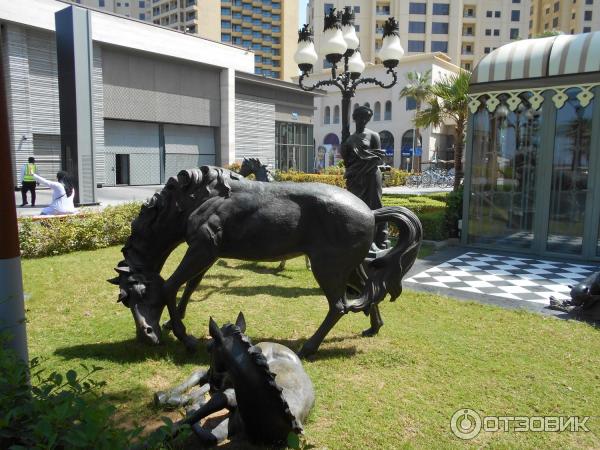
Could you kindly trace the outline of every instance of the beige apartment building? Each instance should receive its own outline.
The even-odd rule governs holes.
[[[486,54],[498,47],[514,40],[527,37],[530,0],[330,0],[309,0],[307,16],[315,31],[315,45],[318,52],[324,16],[331,8],[342,9],[346,6],[353,6],[356,16],[357,33],[361,42],[360,49],[364,60],[375,62],[376,53],[382,43],[383,24],[388,17],[393,16],[399,21],[401,42],[407,55],[434,52],[442,52],[448,55],[453,63],[471,71],[478,61]],[[322,59],[316,69],[326,67],[327,63]]]
[[[566,34],[571,34],[586,33],[600,30],[600,0],[531,0],[530,17],[529,27],[530,31],[530,37],[553,31],[560,31]]]
[[[298,0],[137,0],[133,1],[97,0],[75,0],[71,2],[104,10],[175,29],[187,33],[197,34],[205,38],[251,49],[255,55],[255,74],[286,80],[297,74],[298,70],[292,57],[296,49],[298,24]]]

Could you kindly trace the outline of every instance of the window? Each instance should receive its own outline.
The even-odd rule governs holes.
[[[242,28],[242,34],[245,35],[252,35],[252,30],[249,28],[244,28],[246,27]]]
[[[489,54],[491,50],[490,51],[490,47],[485,47],[484,49],[484,53],[487,54]]]
[[[423,22],[409,21],[409,33],[425,33],[425,26],[426,26],[425,22]]]
[[[360,31],[360,25],[356,24],[355,25],[355,31],[358,32]]]
[[[495,11],[494,16],[496,18],[500,18],[501,16],[501,11]]]
[[[425,42],[420,40],[409,40],[408,43],[408,51],[411,52],[424,52],[425,44]]]
[[[432,28],[431,30],[432,34],[448,34],[448,28],[449,24],[448,23],[440,22],[432,22]]]
[[[487,36],[491,36],[492,30],[490,29],[486,29],[485,31],[485,35]]]
[[[232,28],[231,27],[231,22],[222,20],[221,23],[221,28],[228,29]]]
[[[326,69],[331,68],[333,66],[332,63],[331,63],[325,59],[323,61],[323,67]]]
[[[221,15],[223,15],[227,16],[231,15],[231,9],[229,8],[221,8]]]
[[[324,118],[324,124],[330,124],[331,122],[331,117],[330,107],[328,106],[325,107]]]
[[[233,37],[233,44],[240,46],[242,45],[242,39],[239,37]]]
[[[333,121],[334,124],[338,124],[340,121],[340,109],[338,105],[337,104],[334,108]]]
[[[493,12],[488,10],[487,12],[486,10],[486,17],[489,18],[493,17]]]
[[[325,15],[329,14],[330,10],[335,7],[334,6],[332,3],[325,3],[324,6],[324,13]]]
[[[471,68],[471,63],[465,63],[464,65],[464,69],[467,70],[469,70],[470,72]]]
[[[449,4],[447,3],[434,3],[433,5],[433,9],[432,14],[435,15],[449,15]]]
[[[139,13],[139,19],[141,20],[145,20],[145,13]]]
[[[434,52],[442,52],[447,53],[448,51],[448,42],[446,41],[432,41],[431,44],[431,51]]]
[[[353,9],[355,14],[359,14],[360,12],[360,6],[358,5],[353,7],[355,8]]]
[[[553,7],[554,11],[554,12],[558,12],[560,8],[560,4],[559,2],[555,2]]]
[[[583,33],[590,33],[591,31],[591,27],[583,27]]]
[[[553,18],[552,24],[553,28],[559,27],[558,26],[558,17],[554,17],[556,18]]]
[[[99,7],[105,7],[105,0],[99,0]]]
[[[416,99],[412,97],[406,97],[406,110],[416,110],[417,104]]]
[[[392,102],[388,100],[385,104],[384,119],[385,120],[391,120],[392,118]]]
[[[145,0],[140,0],[138,3],[139,8],[145,8],[146,4],[145,6]]]
[[[576,14],[574,11],[571,16],[572,19],[575,19],[576,18]]]
[[[584,20],[587,21],[591,21],[592,19],[592,11],[590,10],[584,12]]]
[[[380,121],[381,119],[381,105],[379,101],[376,101],[374,105],[374,116],[373,120],[376,121]]]
[[[518,10],[512,10],[511,13],[511,21],[515,22],[519,22],[520,20],[520,11]]]
[[[221,41],[224,42],[230,42],[231,40],[231,36],[228,34],[223,34],[222,32],[221,37]]]
[[[426,3],[421,3],[411,2],[409,5],[409,14],[426,14]]]
[[[593,5],[593,0],[586,0],[586,3],[584,4],[589,5]]]
[[[512,3],[515,4],[520,4],[521,2],[521,0],[512,0]]]
[[[519,35],[519,29],[517,28],[511,28],[510,31],[510,38],[511,40],[518,39]]]

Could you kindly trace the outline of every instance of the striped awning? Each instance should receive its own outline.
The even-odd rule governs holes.
[[[534,79],[541,79],[559,76],[600,72],[600,32],[572,35],[562,35],[545,38],[523,40],[510,43],[495,50],[483,58],[476,67],[471,77],[471,86],[483,83],[495,83],[507,81]]]

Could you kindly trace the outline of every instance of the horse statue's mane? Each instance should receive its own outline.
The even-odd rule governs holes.
[[[251,341],[246,335],[242,333],[239,327],[230,323],[226,323],[221,329],[224,336],[229,336],[237,338],[243,343],[247,352],[251,360],[256,366],[264,377],[266,384],[274,398],[279,401],[282,414],[288,422],[295,433],[299,434],[303,432],[303,428],[291,411],[289,406],[283,395],[283,389],[275,382],[276,375],[270,371],[267,360],[259,347],[253,345]]]
[[[196,168],[181,170],[176,177],[170,177],[163,189],[155,194],[142,205],[139,214],[133,221],[131,226],[132,232],[121,251],[127,259],[129,251],[134,248],[137,240],[142,236],[146,236],[150,233],[164,233],[161,225],[177,215],[190,211],[211,197],[229,198],[231,194],[231,187],[228,180],[239,180],[244,177],[227,169],[207,165]],[[133,261],[122,261],[118,264],[125,266],[130,265],[134,267],[141,264],[137,257],[133,257]]]

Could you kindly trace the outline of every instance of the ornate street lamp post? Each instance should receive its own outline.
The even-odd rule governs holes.
[[[383,32],[383,43],[378,55],[387,69],[387,73],[392,76],[392,80],[387,84],[371,77],[365,78],[360,77],[365,68],[359,49],[359,40],[356,34],[354,23],[355,15],[350,7],[345,7],[343,12],[336,13],[333,7],[325,17],[323,41],[321,52],[332,66],[330,79],[322,80],[311,86],[307,86],[303,83],[308,77],[319,58],[314,46],[312,30],[306,24],[299,32],[298,47],[295,57],[295,61],[298,65],[302,73],[299,79],[299,86],[307,92],[323,86],[335,86],[340,89],[342,96],[342,143],[350,136],[350,103],[355,94],[356,89],[359,85],[371,83],[386,89],[395,85],[397,81],[397,75],[395,69],[405,52],[400,43],[398,23],[392,16],[385,22]],[[338,74],[338,64],[343,61],[343,71]]]

